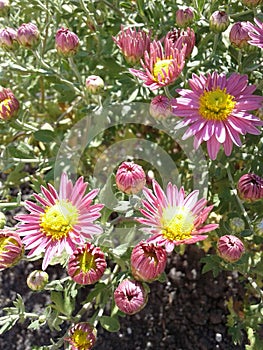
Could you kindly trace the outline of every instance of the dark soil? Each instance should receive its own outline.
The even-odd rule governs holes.
[[[169,259],[166,270],[167,278],[165,283],[155,282],[150,285],[151,290],[147,306],[140,313],[120,319],[122,327],[118,333],[110,333],[99,327],[97,343],[93,349],[100,350],[122,349],[127,350],[163,349],[176,350],[241,350],[245,349],[245,339],[242,345],[234,345],[227,328],[226,323],[228,313],[226,302],[231,296],[236,301],[243,301],[243,289],[235,274],[222,273],[215,279],[211,273],[201,274],[202,265],[199,261],[204,254],[196,245],[187,247],[184,255],[173,254]],[[33,269],[40,268],[40,262],[26,264],[22,261],[17,267],[0,272],[0,309],[4,306],[10,306],[18,293],[22,295],[25,301],[27,311],[36,311],[41,313],[48,300],[45,293],[34,293],[27,288],[26,277]],[[57,334],[44,327],[39,331],[27,330],[28,323],[18,324],[0,338],[0,349],[33,350],[38,346],[50,344],[49,337],[57,338]],[[62,277],[63,270],[55,267],[49,267],[50,279]]]

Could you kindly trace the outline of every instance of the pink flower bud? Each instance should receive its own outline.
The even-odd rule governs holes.
[[[71,346],[71,350],[87,350],[91,349],[94,345],[96,341],[96,337],[97,333],[96,329],[90,324],[87,322],[82,322],[73,326],[69,331],[69,335],[65,339],[65,341],[69,342]]]
[[[18,260],[19,261],[23,254],[24,249],[23,248],[22,242],[19,235],[14,231],[12,231],[8,229],[1,229],[0,232],[0,271],[13,266],[17,264]]]
[[[16,116],[19,109],[19,103],[10,89],[6,88],[0,87],[0,119],[7,120],[11,118],[12,117]]]
[[[143,309],[147,302],[147,293],[142,284],[139,282],[127,279],[122,281],[117,288],[114,293],[114,299],[117,306],[121,311],[127,314],[131,315],[136,313]]]
[[[121,29],[121,33],[116,37],[112,37],[113,40],[122,52],[126,59],[128,63],[133,64],[137,63],[144,55],[144,52],[150,50],[151,32],[147,34],[147,33],[141,30],[131,29],[133,28],[124,29],[122,25]]]
[[[68,274],[76,283],[84,285],[96,283],[102,276],[107,266],[104,254],[99,247],[96,247],[89,242],[87,242],[85,246],[76,249],[70,257],[68,265]]]
[[[77,35],[69,30],[69,29],[61,27],[57,32],[55,38],[55,46],[58,53],[64,56],[70,56],[75,55],[79,47],[79,39]]]
[[[150,282],[158,278],[160,274],[164,271],[166,264],[167,259],[167,255],[166,251],[162,246],[158,246],[153,243],[142,241],[134,247],[132,251],[131,258],[131,270],[133,275],[135,279],[147,282]]]
[[[92,76],[88,76],[86,80],[86,87],[88,92],[92,94],[96,94],[102,91],[104,87],[104,82],[102,78],[98,76],[94,75],[90,75]]]
[[[119,190],[127,194],[137,194],[145,186],[146,180],[146,176],[144,171],[142,167],[139,165],[131,161],[132,162],[123,162],[119,167],[116,174],[116,184]]]
[[[9,0],[0,0],[0,16],[4,16],[8,13],[10,5]]]
[[[48,283],[49,277],[47,273],[43,271],[39,270],[34,270],[36,271],[31,272],[27,278],[27,284],[30,289],[34,291],[39,291],[43,290],[47,283]]]
[[[263,1],[261,0],[241,0],[243,4],[244,5],[248,7],[249,8],[255,8],[263,3]]]
[[[228,15],[225,11],[216,11],[211,15],[210,20],[210,29],[215,32],[217,33],[224,32],[228,27],[230,23],[230,21]]]
[[[241,240],[235,236],[231,235],[227,235],[220,237],[217,244],[218,252],[219,256],[221,257],[228,262],[233,262],[238,261],[241,257],[245,250],[244,246]]]
[[[187,8],[185,9],[180,9],[176,11],[176,22],[177,26],[184,28],[188,26],[192,23],[194,18],[194,14],[191,8]]]
[[[241,176],[238,182],[237,186],[239,194],[241,198],[247,201],[255,201],[263,198],[263,179],[259,176],[255,174],[251,173],[249,173],[242,176]]]
[[[16,48],[18,44],[17,41],[17,31],[12,28],[6,28],[0,30],[0,47],[7,50],[12,50]]]
[[[39,32],[37,26],[32,23],[24,23],[18,28],[17,33],[17,39],[20,45],[26,48],[32,48],[36,46],[38,44],[40,35],[39,36]]]
[[[171,104],[169,98],[163,95],[159,95],[155,97],[154,97],[151,102],[149,111],[151,116],[158,120],[159,119],[165,119],[171,115]]]
[[[250,36],[248,34],[247,23],[245,22],[236,22],[232,27],[229,34],[229,38],[232,45],[240,49],[247,48],[250,46],[248,42],[250,40]]]
[[[190,28],[189,27],[185,30],[183,30],[174,28],[172,31],[168,32],[165,38],[165,42],[168,39],[172,42],[174,47],[181,51],[186,45],[185,58],[189,58],[193,50],[195,43],[195,35],[194,31]]]

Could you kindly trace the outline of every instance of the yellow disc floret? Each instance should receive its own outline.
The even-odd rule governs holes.
[[[186,239],[191,237],[191,234],[194,228],[194,215],[185,207],[178,207],[172,210],[174,211],[172,218],[171,215],[172,208],[168,208],[163,212],[162,227],[163,227],[162,232],[163,237],[171,241],[177,241]]]
[[[54,240],[59,240],[62,238],[67,236],[69,231],[72,229],[73,225],[77,223],[78,219],[78,209],[69,202],[65,200],[60,200],[55,205],[46,208],[45,212],[41,216],[40,228],[41,227],[43,232],[46,236],[50,237]]]
[[[223,121],[227,119],[233,110],[235,106],[236,102],[234,100],[234,96],[230,95],[231,94],[226,93],[226,89],[217,88],[217,89],[210,91],[205,91],[201,96],[199,100],[200,105],[199,106],[199,112],[203,118],[208,120]]]
[[[153,69],[153,75],[156,81],[160,82],[160,81],[164,82],[166,78],[165,73],[164,75],[164,71],[168,77],[169,73],[169,68],[173,61],[172,59],[167,59],[163,60],[157,59],[157,61],[154,66]]]
[[[88,333],[83,330],[79,329],[78,329],[74,331],[74,333],[71,338],[74,344],[75,348],[82,350],[90,349],[90,348],[93,344],[93,342],[89,339],[88,334]]]
[[[3,113],[3,107],[5,107],[9,113],[11,110],[9,103],[10,105],[10,102],[12,102],[11,98],[7,98],[5,99],[4,100],[0,102],[0,113]]]
[[[85,273],[86,273],[92,269],[96,270],[96,265],[94,255],[88,252],[84,252],[84,253],[79,256],[78,255],[80,270],[82,271]]]

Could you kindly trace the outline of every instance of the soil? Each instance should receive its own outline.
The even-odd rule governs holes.
[[[226,325],[228,311],[225,303],[231,296],[236,301],[242,301],[244,292],[242,285],[238,280],[237,274],[222,272],[215,279],[211,273],[201,274],[202,265],[199,260],[205,255],[195,244],[187,247],[184,255],[173,254],[169,258],[166,271],[167,279],[165,283],[153,282],[150,286],[151,291],[147,305],[140,313],[120,319],[121,325],[120,331],[116,333],[110,333],[99,327],[98,332],[98,337],[94,350],[109,350],[119,348],[126,350],[164,349],[175,350],[245,350],[245,337],[242,345],[234,345]],[[40,267],[40,262],[29,263],[21,262],[18,266],[0,272],[0,310],[5,306],[10,306],[18,293],[24,297],[27,311],[35,311],[41,313],[48,300],[45,293],[34,293],[26,286],[26,276],[33,270]],[[56,340],[57,334],[50,332],[49,328],[42,327],[40,331],[27,330],[28,322],[22,324],[18,324],[0,337],[0,349],[33,350],[40,346],[50,344],[50,336]],[[48,268],[51,279],[59,277],[63,270],[53,266]]]

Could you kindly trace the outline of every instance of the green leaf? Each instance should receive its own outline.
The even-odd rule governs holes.
[[[55,133],[50,130],[39,130],[34,133],[34,136],[37,141],[45,142],[48,143],[56,140]]]
[[[113,317],[106,316],[102,316],[100,319],[100,323],[103,328],[110,332],[115,332],[119,331],[120,328],[120,324],[117,318]]]
[[[212,270],[214,278],[215,277],[217,277],[221,270],[220,263],[220,259],[218,256],[214,255],[208,255],[201,259],[201,262],[205,264],[202,269],[202,273],[205,273]]]

